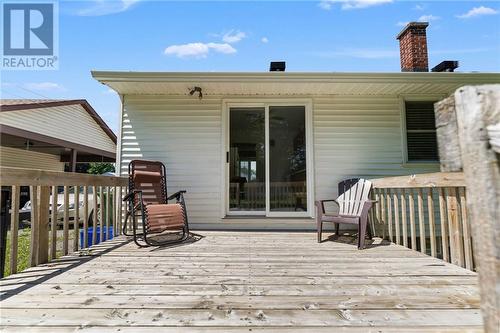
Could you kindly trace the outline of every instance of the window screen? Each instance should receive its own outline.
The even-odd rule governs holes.
[[[405,102],[406,116],[407,146],[408,161],[439,161],[437,142],[434,111],[434,102],[422,101],[416,102]]]

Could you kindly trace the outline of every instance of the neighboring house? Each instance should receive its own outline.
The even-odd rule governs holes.
[[[232,73],[92,72],[93,77],[116,91],[121,96],[122,108],[117,163],[122,175],[127,174],[127,165],[133,159],[159,160],[167,165],[168,193],[185,188],[190,222],[198,227],[270,228],[275,229],[314,228],[311,218],[315,215],[314,200],[337,197],[337,182],[350,177],[364,177],[369,178],[439,171],[434,119],[433,103],[447,96],[462,85],[500,83],[500,73],[472,73],[428,72],[425,24],[411,23],[400,34],[402,73],[288,73],[284,72]],[[441,70],[454,70],[445,65]]]
[[[116,151],[116,136],[86,100],[39,100],[1,99],[0,104],[0,131],[1,135],[0,156],[0,166],[18,167],[47,170],[64,171],[65,162],[70,162],[70,170],[76,168],[76,162],[114,162]]]
[[[65,171],[65,163],[69,163],[69,171],[75,171],[76,163],[97,162],[114,162],[116,154],[116,136],[86,100],[52,100],[0,99],[0,166],[59,171]],[[29,199],[28,188],[21,188],[21,208]],[[8,195],[2,195],[2,207],[5,207],[5,201]],[[6,187],[2,190],[11,189]]]

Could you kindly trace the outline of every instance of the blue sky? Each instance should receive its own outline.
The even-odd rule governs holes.
[[[90,70],[185,71],[267,71],[270,60],[287,60],[287,71],[335,71],[396,72],[400,70],[399,47],[395,37],[407,21],[429,21],[428,38],[430,68],[443,60],[460,60],[460,71],[477,71],[500,72],[500,1],[429,1],[351,0],[252,2],[207,1],[189,2],[130,0],[112,1],[97,0],[93,1],[59,1],[59,69],[55,71],[2,71],[2,98],[86,98],[116,133],[118,126],[119,101],[117,95],[91,78]]]

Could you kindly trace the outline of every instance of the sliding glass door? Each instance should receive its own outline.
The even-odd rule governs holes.
[[[305,118],[305,108],[302,106],[269,106],[269,153],[268,157],[269,161],[269,212],[288,212],[307,211],[306,155]]]
[[[229,107],[229,147],[227,159],[229,166],[229,183],[228,192],[229,202],[227,214],[232,215],[298,216],[303,216],[309,212],[308,197],[306,115],[306,106],[270,105],[250,107]]]
[[[265,181],[266,177],[265,166],[265,108],[261,107],[253,108],[230,108],[230,115],[229,182],[229,212],[242,212],[246,213],[257,212],[265,213],[266,206],[265,193]]]

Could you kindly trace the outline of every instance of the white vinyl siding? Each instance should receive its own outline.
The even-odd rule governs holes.
[[[8,147],[0,146],[0,166],[9,167],[13,167],[45,170],[58,171],[64,171],[64,163],[59,161],[61,156],[31,151]]]
[[[221,99],[204,98],[200,100],[195,97],[139,96],[124,96],[124,113],[122,129],[121,162],[123,175],[127,174],[128,163],[133,159],[143,159],[160,161],[166,164],[167,172],[167,182],[169,194],[179,190],[187,190],[186,199],[190,222],[205,223],[214,223],[220,221],[221,188],[221,120],[222,108]]]
[[[141,95],[125,95],[122,125],[121,166],[122,175],[127,175],[127,164],[133,159],[159,160],[165,163],[167,168],[168,193],[183,189],[187,190],[186,198],[190,221],[196,224],[221,223],[220,215],[223,196],[222,186],[223,182],[222,158],[223,154],[222,100],[241,97],[237,96],[204,96],[203,100],[190,96]],[[371,178],[438,171],[438,164],[416,165],[404,165],[403,158],[402,123],[399,96],[348,96],[326,95],[313,98],[313,134],[315,199],[334,198],[337,194],[337,183],[345,178],[356,177]],[[294,96],[279,97],[293,102]],[[260,97],[254,97],[256,103]],[[274,223],[270,219],[265,223]]]
[[[313,108],[315,162],[316,198],[334,198],[337,194],[337,183],[344,179],[355,177],[372,178],[439,171],[439,164],[404,166],[402,149],[403,145],[402,132],[401,105],[398,96],[345,96],[338,96],[315,98]]]
[[[81,105],[67,105],[62,106],[14,111],[5,111],[0,113],[0,124],[10,126],[24,130],[41,134],[55,138],[111,152],[115,152],[116,147],[114,143],[109,137]]]

